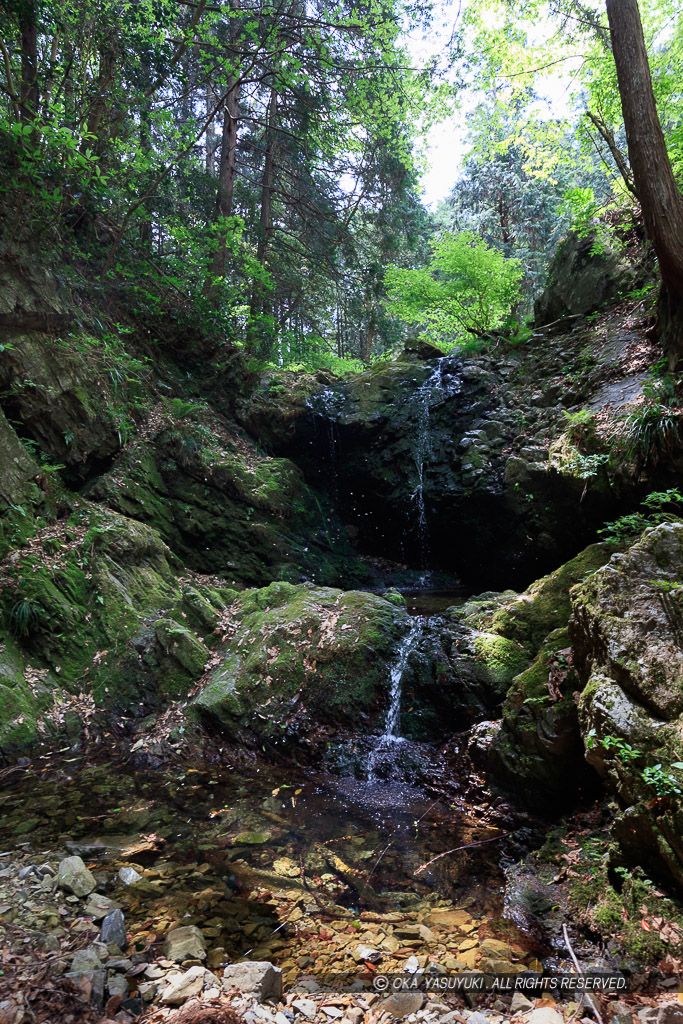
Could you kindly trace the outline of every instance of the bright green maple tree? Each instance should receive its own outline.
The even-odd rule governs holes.
[[[417,326],[435,339],[462,343],[472,336],[482,337],[499,327],[509,318],[519,298],[523,269],[520,260],[506,258],[500,251],[489,246],[474,233],[467,231],[458,233],[445,232],[434,242],[431,258],[425,267],[415,269],[392,266],[386,271],[389,311],[406,322]]]

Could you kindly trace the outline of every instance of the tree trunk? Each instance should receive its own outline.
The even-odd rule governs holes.
[[[641,203],[646,230],[651,240],[658,260],[662,283],[659,307],[662,341],[673,366],[683,357],[683,200],[674,177],[657,111],[637,0],[606,0],[606,4],[634,185]]]
[[[261,267],[265,267],[267,249],[272,227],[272,198],[274,183],[277,112],[278,95],[276,89],[271,89],[267,118],[265,154],[261,193],[261,202],[257,246],[257,261]],[[250,347],[264,357],[268,354],[270,343],[266,335],[264,319],[268,312],[266,308],[266,293],[262,281],[256,280],[253,285],[251,302],[249,335]]]
[[[223,123],[218,171],[218,184],[216,197],[215,218],[219,225],[218,247],[212,258],[209,275],[204,287],[204,293],[208,295],[212,294],[216,280],[225,276],[227,265],[227,246],[230,228],[229,219],[233,215],[234,192],[236,172],[237,139],[240,108],[240,88],[238,76],[236,72],[230,77],[223,113]],[[232,46],[236,45],[238,33],[237,19],[230,20],[230,41]],[[230,7],[233,12],[240,10],[240,0],[231,0]]]
[[[225,101],[215,214],[220,225],[217,249],[211,261],[210,278],[204,292],[211,293],[213,280],[225,276],[227,264],[227,245],[230,226],[228,219],[232,217],[233,209],[236,168],[237,136],[239,112],[239,86],[234,80],[230,83],[228,95]]]
[[[24,123],[32,123],[38,111],[39,98],[38,77],[38,31],[36,3],[31,0],[26,0],[20,7],[21,61],[21,85],[20,108],[21,118]]]

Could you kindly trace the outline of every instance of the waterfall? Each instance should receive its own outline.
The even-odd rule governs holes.
[[[413,618],[408,631],[401,641],[390,669],[390,682],[389,703],[383,731],[372,751],[368,759],[366,776],[369,781],[373,781],[377,778],[375,772],[378,760],[381,755],[386,755],[393,745],[404,742],[399,732],[402,689],[402,682],[408,659],[416,640],[421,632],[423,624],[421,618]]]
[[[322,421],[326,432],[328,469],[332,486],[332,494],[335,500],[338,496],[338,441],[337,422],[343,409],[345,397],[340,391],[328,388],[309,399],[308,405],[317,419]]]
[[[416,410],[416,426],[412,447],[412,453],[416,471],[417,482],[411,496],[411,502],[415,510],[416,526],[420,563],[420,568],[426,568],[430,550],[429,533],[424,494],[424,480],[425,460],[431,452],[430,423],[430,408],[436,392],[436,402],[444,396],[443,375],[443,360],[439,359],[432,373],[416,391],[413,400]]]

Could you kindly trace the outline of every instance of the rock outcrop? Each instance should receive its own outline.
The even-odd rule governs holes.
[[[588,759],[623,808],[613,826],[621,857],[627,864],[641,863],[650,873],[683,890],[683,747],[683,523],[671,522],[649,529],[626,553],[614,555],[609,563],[576,588],[573,594],[572,640],[583,690],[579,704],[579,718]]]
[[[404,609],[390,601],[367,593],[278,583],[261,590],[246,591],[235,600],[221,626],[226,640],[217,662],[189,710],[230,736],[281,747],[304,742],[313,749],[327,742],[330,730],[352,728],[365,722],[366,726],[386,708],[389,683],[388,665],[410,625]]]

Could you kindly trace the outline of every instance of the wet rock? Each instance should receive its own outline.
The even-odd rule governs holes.
[[[170,931],[166,937],[164,944],[164,954],[169,960],[180,963],[189,960],[205,960],[207,955],[205,943],[202,933],[196,926],[191,925],[177,928]]]
[[[161,993],[160,1002],[164,1005],[179,1005],[185,1002],[190,998],[199,994],[202,990],[204,983],[205,968],[201,966],[190,967],[184,974],[169,975],[168,983]]]
[[[131,866],[125,866],[119,869],[118,876],[119,880],[125,885],[129,885],[134,884],[142,880],[142,876]]]
[[[219,664],[202,691],[188,707],[188,714],[219,726],[226,735],[270,741],[281,746],[289,741],[304,740],[310,744],[312,735],[317,735],[322,746],[326,738],[321,727],[353,724],[361,715],[375,708],[386,695],[387,681],[386,663],[394,656],[397,645],[410,628],[406,611],[377,596],[367,593],[276,582],[263,590],[243,592],[232,606],[235,633]]]
[[[100,938],[101,941],[108,944],[113,944],[123,950],[125,950],[127,943],[127,936],[123,912],[117,908],[107,914],[102,923]]]
[[[70,856],[60,862],[57,874],[57,883],[59,887],[63,888],[79,897],[89,895],[96,887],[96,880],[83,861],[80,856]]]
[[[398,992],[391,995],[380,1003],[379,1009],[384,1012],[389,1013],[392,1018],[401,1019],[419,1011],[422,1007],[424,1003],[424,997],[423,993],[417,992]]]
[[[225,992],[234,987],[244,993],[256,995],[259,1000],[263,1001],[270,998],[279,999],[282,994],[282,971],[269,962],[260,962],[254,961],[230,965],[223,971],[223,987]]]

